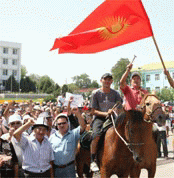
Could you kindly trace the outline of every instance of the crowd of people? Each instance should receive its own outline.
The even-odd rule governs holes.
[[[141,87],[141,76],[136,72],[131,75],[131,87],[125,82],[133,65],[130,63],[127,68],[120,81],[120,88],[124,95],[123,99],[118,92],[110,88],[113,81],[113,76],[109,73],[105,73],[101,78],[101,88],[98,89],[92,92],[91,103],[87,100],[84,102],[83,107],[70,107],[74,97],[70,97],[67,106],[63,106],[64,96],[60,97],[57,102],[45,102],[41,103],[32,101],[20,103],[12,102],[4,102],[0,107],[0,161],[1,177],[26,177],[24,178],[33,177],[76,177],[75,160],[76,150],[79,139],[88,125],[92,126],[91,158],[95,162],[98,143],[101,135],[101,129],[106,117],[110,115],[113,111],[112,109],[116,102],[120,102],[126,110],[136,109],[140,103],[144,94],[149,93]],[[168,158],[168,153],[166,141],[168,134],[168,127],[166,123],[162,128],[158,128],[159,132],[159,135],[157,143],[158,147],[158,156],[161,157],[161,141],[163,144],[164,152],[164,156]],[[164,72],[168,75],[167,71]]]

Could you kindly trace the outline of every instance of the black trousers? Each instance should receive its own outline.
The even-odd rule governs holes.
[[[168,156],[167,139],[166,141],[167,137],[166,139],[166,131],[158,131],[157,138],[157,144],[158,152],[158,156],[161,157],[161,143],[162,143],[164,155],[164,157]]]

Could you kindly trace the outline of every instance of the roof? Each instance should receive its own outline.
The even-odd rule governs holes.
[[[156,62],[154,63],[146,64],[140,67],[133,68],[132,71],[147,70],[152,70],[163,69],[162,63],[160,62]],[[174,61],[165,61],[164,64],[165,65],[167,69],[171,69],[172,67],[174,70]]]

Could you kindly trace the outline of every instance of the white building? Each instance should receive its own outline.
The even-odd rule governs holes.
[[[5,86],[5,83],[12,74],[18,82],[20,81],[21,77],[21,43],[10,42],[4,41],[0,41],[0,86]]]

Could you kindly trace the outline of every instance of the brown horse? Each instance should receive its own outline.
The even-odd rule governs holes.
[[[118,177],[128,177],[129,174],[132,177],[139,177],[141,168],[147,168],[149,177],[154,177],[156,169],[156,164],[157,150],[155,142],[152,136],[152,123],[145,122],[143,116],[142,112],[138,111],[130,110],[132,111],[126,111],[122,114],[126,114],[121,118],[125,118],[120,122],[119,116],[116,123],[116,128],[112,127],[108,129],[105,135],[103,144],[97,155],[98,160],[98,164],[100,168],[101,176],[103,178],[109,177],[115,173]]]
[[[144,119],[149,122],[155,122],[160,126],[165,124],[166,119],[166,115],[162,108],[162,105],[160,101],[156,95],[152,94],[146,94],[143,98],[140,104],[140,109],[144,114]]]

